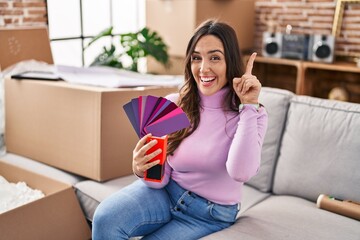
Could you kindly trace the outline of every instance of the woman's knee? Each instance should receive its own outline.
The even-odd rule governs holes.
[[[104,229],[108,227],[111,228],[111,224],[113,221],[112,217],[111,216],[111,208],[109,208],[109,205],[104,202],[101,202],[96,209],[93,218],[93,228]]]
[[[110,198],[111,199],[106,199],[102,202],[99,205],[96,209],[94,214],[93,221],[92,234],[94,240],[117,239],[128,239],[129,224],[126,213],[127,207],[121,204],[114,204],[114,201]]]
[[[112,195],[101,202],[95,211],[93,219],[93,230],[96,235],[107,234],[120,234],[121,236],[126,235],[128,236],[134,233],[138,227],[143,225],[145,223],[149,224],[162,223],[169,221],[171,217],[170,210],[170,205],[167,193],[164,189],[150,189],[142,183],[137,182]],[[155,226],[149,228],[156,228]]]

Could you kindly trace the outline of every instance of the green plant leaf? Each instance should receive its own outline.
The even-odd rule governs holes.
[[[140,42],[138,43],[145,52],[145,56],[149,55],[153,57],[158,61],[164,65],[168,64],[169,57],[167,52],[168,48],[166,44],[164,43],[162,39],[158,34],[158,33],[154,31],[152,32],[147,28],[143,28],[140,32],[145,40],[146,41]]]
[[[88,47],[99,39],[105,36],[111,36],[112,34],[113,27],[110,27],[102,31],[97,35],[91,39],[91,40],[87,45],[85,48],[87,48]]]
[[[168,48],[167,46],[157,32],[153,31],[146,27],[136,32],[134,32],[119,34],[120,39],[118,43],[120,44],[119,48],[122,47],[122,53],[117,55],[115,54],[117,46],[111,45],[110,49],[104,48],[103,52],[97,56],[91,65],[104,65],[114,67],[125,68],[134,71],[138,71],[138,63],[139,59],[144,57],[151,56],[155,58],[155,59],[166,67],[169,61]],[[92,39],[88,45],[89,46],[99,39],[105,36],[108,36],[112,34],[112,28],[108,28],[103,31]],[[129,67],[124,67],[120,57],[126,55],[130,57],[132,62],[131,62]]]
[[[106,49],[106,47],[103,48],[103,52],[98,55],[90,65],[91,66],[106,66],[118,68],[123,68],[123,64],[122,63],[119,59],[120,59],[121,55],[117,55],[115,54],[116,48],[114,45],[111,45],[110,49]]]

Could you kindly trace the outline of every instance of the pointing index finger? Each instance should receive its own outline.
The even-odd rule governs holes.
[[[255,51],[250,57],[246,66],[246,72],[244,73],[248,74],[252,74],[253,65],[257,54]]]

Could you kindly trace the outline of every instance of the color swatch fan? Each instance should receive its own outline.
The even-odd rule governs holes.
[[[152,167],[144,172],[144,179],[148,181],[159,182],[163,180],[167,148],[167,135],[187,127],[191,125],[186,115],[181,108],[171,101],[161,97],[152,96],[142,96],[133,99],[123,106],[126,113],[139,138],[151,133],[153,137],[147,138],[147,143],[153,139],[157,139],[157,144],[145,153],[149,154],[160,148],[162,149],[162,153],[153,158],[149,162],[160,160],[160,163]]]
[[[148,96],[142,96],[133,99],[129,102],[123,106],[126,113],[139,138],[144,136],[149,133],[150,133],[154,136],[160,137],[178,131],[191,125],[186,115],[181,108],[171,101],[165,98],[161,97],[152,96]]]

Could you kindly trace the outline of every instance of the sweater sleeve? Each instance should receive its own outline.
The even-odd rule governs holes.
[[[226,166],[228,173],[235,181],[246,182],[257,173],[260,165],[262,146],[267,128],[268,116],[264,107],[261,107],[258,112],[255,108],[249,107],[246,107],[240,112],[240,116],[236,132],[230,147]]]

